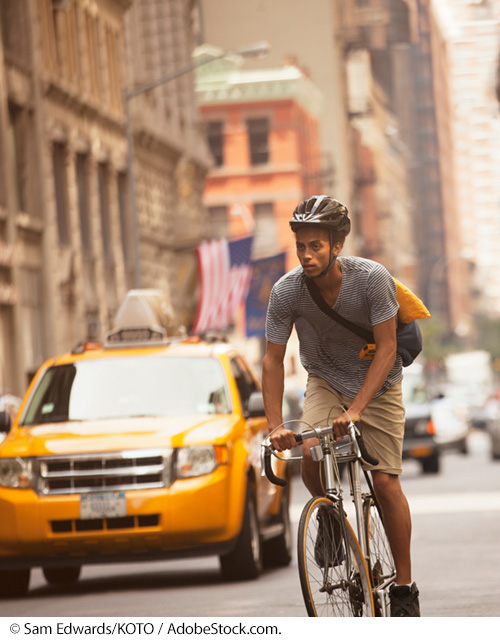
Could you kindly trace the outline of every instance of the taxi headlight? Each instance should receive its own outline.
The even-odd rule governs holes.
[[[213,446],[197,446],[182,448],[178,449],[176,458],[175,473],[176,478],[184,478],[195,477],[211,473],[215,470],[219,463],[217,453],[217,449]]]
[[[23,489],[32,487],[33,479],[33,468],[31,459],[15,458],[4,458],[0,460],[0,486],[11,488],[19,488]]]

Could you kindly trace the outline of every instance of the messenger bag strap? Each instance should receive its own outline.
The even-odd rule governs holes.
[[[374,338],[373,333],[366,329],[358,326],[344,318],[332,309],[324,299],[319,289],[313,279],[305,277],[305,282],[311,296],[314,301],[320,309],[322,311],[337,322],[369,343],[374,343]]]

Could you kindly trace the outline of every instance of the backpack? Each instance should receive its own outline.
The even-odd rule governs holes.
[[[397,353],[401,356],[403,367],[408,367],[422,351],[422,335],[416,319],[431,317],[430,313],[420,299],[408,288],[395,278],[394,280],[397,292],[396,297],[399,304],[398,317],[398,323],[396,332],[397,342]],[[351,331],[368,342],[360,352],[360,360],[372,360],[376,351],[373,333],[369,330],[362,328],[342,317],[329,306],[323,298],[319,289],[313,279],[305,277],[305,283],[314,301],[323,312]]]

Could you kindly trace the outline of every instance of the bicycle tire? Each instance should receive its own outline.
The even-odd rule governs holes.
[[[372,496],[365,497],[363,506],[366,535],[368,549],[370,577],[373,589],[376,589],[388,585],[394,580],[396,573],[394,561],[389,543],[377,505]]]
[[[345,519],[345,539],[342,533],[341,518],[338,508],[326,497],[316,497],[309,500],[301,514],[298,533],[298,562],[300,582],[307,612],[310,617],[334,617],[375,616],[373,600],[367,567],[357,539],[347,519]],[[330,526],[322,528],[323,535],[318,536],[319,527],[318,518],[330,520]]]

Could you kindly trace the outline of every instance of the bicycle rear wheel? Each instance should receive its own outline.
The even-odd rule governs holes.
[[[363,506],[369,557],[370,573],[372,585],[374,589],[380,589],[385,588],[393,582],[396,574],[394,562],[391,550],[379,511],[373,498],[369,496],[365,498]]]
[[[345,538],[342,532],[341,516],[336,506],[326,497],[317,497],[310,500],[304,508],[300,518],[298,536],[298,560],[300,581],[305,604],[309,617],[333,617],[374,616],[374,608],[367,568],[357,539],[348,521],[345,518]]]

